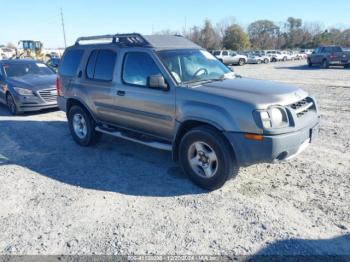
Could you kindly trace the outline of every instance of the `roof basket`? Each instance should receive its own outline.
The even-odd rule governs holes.
[[[95,44],[102,43],[100,42],[105,43],[105,41],[113,43],[121,46],[130,47],[149,47],[153,46],[140,34],[136,33],[131,33],[129,34],[124,34],[104,35],[96,36],[80,37],[76,40],[75,45],[80,45],[82,41],[83,42],[89,42]]]

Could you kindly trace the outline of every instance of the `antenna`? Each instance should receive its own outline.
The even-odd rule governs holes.
[[[61,21],[63,33],[64,41],[65,48],[67,47],[66,38],[65,28],[63,14],[62,7],[60,10],[61,17]]]

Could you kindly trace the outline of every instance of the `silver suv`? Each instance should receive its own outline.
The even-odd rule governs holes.
[[[247,63],[248,57],[245,55],[238,54],[238,53],[233,51],[227,50],[216,50],[211,53],[217,58],[217,59],[226,65],[238,65],[242,66]]]
[[[58,103],[61,109],[67,113],[69,127],[74,140],[82,146],[88,146],[97,140],[101,133],[107,134],[159,149],[172,151],[173,159],[179,161],[184,171],[194,183],[206,189],[212,190],[221,187],[228,178],[237,175],[239,166],[246,166],[257,163],[277,161],[290,159],[307,147],[318,134],[318,110],[315,100],[301,89],[274,82],[261,81],[239,77],[205,50],[181,36],[142,36],[138,34],[122,34],[79,38],[74,46],[67,48],[62,60],[57,81]]]

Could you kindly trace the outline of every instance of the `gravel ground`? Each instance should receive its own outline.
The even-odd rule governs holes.
[[[276,165],[262,164],[241,169],[236,179],[229,181],[222,189],[208,193],[191,184],[173,161],[170,154],[107,136],[103,137],[99,144],[90,148],[82,148],[74,143],[69,133],[64,112],[50,111],[16,117],[9,116],[5,107],[0,107],[0,254],[208,254],[248,255],[261,254],[350,254],[350,70],[339,68],[330,69],[308,68],[301,62],[283,62],[266,65],[249,65],[234,68],[242,76],[280,81],[300,86],[316,97],[319,103],[322,119],[319,139],[302,154],[292,161]]]

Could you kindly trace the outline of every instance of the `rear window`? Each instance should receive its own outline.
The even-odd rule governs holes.
[[[75,75],[77,71],[79,65],[84,52],[85,51],[76,49],[77,50],[70,50],[65,53],[62,63],[60,67],[60,74],[64,76],[69,76],[71,77]]]
[[[341,47],[337,46],[335,46],[334,48],[333,46],[333,51],[336,52],[342,52],[342,51]]]
[[[113,76],[116,59],[116,54],[114,51],[110,50],[94,50],[90,55],[86,69],[86,74],[87,78],[94,80],[103,81],[111,81],[113,80]]]

